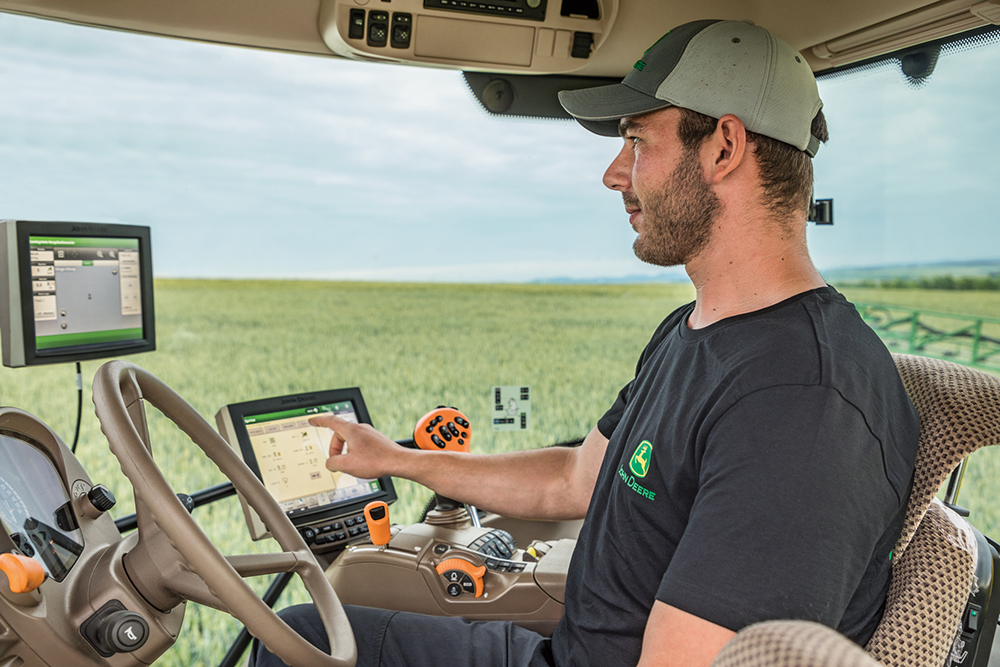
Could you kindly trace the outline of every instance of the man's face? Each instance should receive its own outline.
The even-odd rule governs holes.
[[[661,266],[685,265],[699,254],[709,242],[714,221],[722,204],[704,178],[697,148],[684,149],[677,135],[677,125],[680,119],[680,110],[672,108],[642,116],[623,119],[621,125],[625,146],[605,173],[604,182],[607,187],[620,191],[632,226],[638,234],[633,247],[636,257],[648,263]]]

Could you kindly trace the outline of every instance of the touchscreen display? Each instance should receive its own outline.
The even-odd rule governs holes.
[[[139,239],[133,238],[46,237],[30,236],[30,252],[36,349],[43,351],[80,345],[109,344],[143,340],[143,326],[139,260]]]
[[[325,468],[332,433],[330,429],[310,425],[309,418],[322,415],[332,415],[354,423],[359,421],[352,401],[341,401],[327,404],[260,414],[245,414],[243,420],[263,483],[288,515],[293,516],[331,505],[337,505],[383,492],[378,480],[362,479],[340,472],[331,472]]]

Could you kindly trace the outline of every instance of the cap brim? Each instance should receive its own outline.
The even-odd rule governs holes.
[[[604,86],[558,92],[559,102],[582,126],[590,131],[603,136],[619,136],[618,124],[621,118],[640,115],[672,106],[669,102],[638,91],[626,85],[621,83]]]

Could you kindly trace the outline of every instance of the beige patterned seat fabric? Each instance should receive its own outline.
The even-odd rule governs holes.
[[[821,624],[805,621],[770,621],[749,626],[741,631],[735,638],[726,644],[713,662],[711,667],[879,667],[879,663],[857,645],[835,631]]]
[[[894,562],[887,603],[883,618],[865,649],[886,667],[943,667],[957,633],[960,620],[974,582],[974,573],[977,556],[977,543],[968,523],[934,498],[902,558]]]
[[[933,498],[960,461],[983,446],[1000,444],[1000,379],[954,363],[908,355],[893,355],[903,383],[921,417],[920,436],[913,487],[901,537],[894,552],[892,577],[885,615],[866,649],[871,657],[861,654],[850,641],[831,630],[802,622],[777,621],[744,628],[719,654],[712,667],[819,667],[876,665],[918,667],[943,667],[956,634],[963,609],[974,582],[975,542],[967,523]]]

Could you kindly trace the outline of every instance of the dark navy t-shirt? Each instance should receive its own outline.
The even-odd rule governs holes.
[[[610,441],[567,579],[566,613],[552,640],[556,665],[636,664],[646,622],[655,599],[733,630],[767,619],[792,618],[822,622],[862,644],[871,636],[880,617],[888,586],[891,551],[901,530],[917,446],[918,420],[889,353],[851,305],[831,287],[809,291],[763,310],[730,318],[696,331],[686,326],[693,304],[678,309],[661,324],[642,355],[635,376],[597,426]]]

